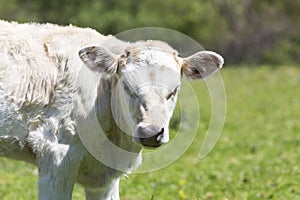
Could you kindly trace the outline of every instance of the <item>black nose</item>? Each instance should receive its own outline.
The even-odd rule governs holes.
[[[146,147],[157,147],[161,146],[162,143],[161,142],[163,138],[164,128],[159,129],[156,127],[151,126],[149,127],[139,127],[138,130],[138,134],[140,135],[139,139],[141,144]]]

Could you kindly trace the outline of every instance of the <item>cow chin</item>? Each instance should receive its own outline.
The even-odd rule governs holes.
[[[164,127],[160,128],[162,127],[151,125],[138,125],[135,131],[134,138],[134,142],[135,142],[141,145],[146,148],[156,148],[168,142],[169,140],[168,129],[167,129]]]

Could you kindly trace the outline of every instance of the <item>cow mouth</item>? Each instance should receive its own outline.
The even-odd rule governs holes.
[[[162,145],[162,143],[157,141],[157,138],[154,136],[153,136],[149,138],[141,138],[140,141],[141,139],[141,144],[145,147],[150,148],[154,148],[158,147]]]
[[[142,145],[143,147],[150,148],[156,148],[161,146],[162,144],[163,143],[159,140],[157,135],[152,136],[147,138],[141,138],[135,137],[134,140],[138,143]]]

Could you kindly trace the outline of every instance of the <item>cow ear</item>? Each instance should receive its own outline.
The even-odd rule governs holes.
[[[92,70],[101,73],[106,73],[110,75],[114,74],[117,70],[117,60],[113,54],[108,50],[103,47],[99,46],[90,46],[84,48],[79,51],[79,55],[82,61]]]
[[[202,79],[212,74],[221,68],[222,68],[224,61],[223,57],[218,54],[214,52],[208,51],[201,51],[194,54],[193,55],[183,59],[182,68],[181,67],[182,72],[187,78],[194,79]]]

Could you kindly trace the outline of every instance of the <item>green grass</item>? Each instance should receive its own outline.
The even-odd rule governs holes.
[[[192,145],[182,157],[170,166],[155,172],[140,174],[133,174],[121,181],[120,193],[123,200],[142,199],[150,200],[183,199],[207,200],[212,199],[283,199],[300,199],[300,68],[283,66],[274,68],[264,66],[255,68],[223,68],[222,73],[226,89],[227,101],[227,108],[226,123],[219,141],[211,153],[203,161],[198,158],[199,150],[210,119],[209,97],[204,82],[193,82],[194,89],[198,91],[201,111],[201,120],[198,133]],[[37,170],[32,165],[0,158],[0,199],[20,199],[29,200],[36,198]],[[77,184],[72,198],[77,199],[84,199],[84,192]]]

